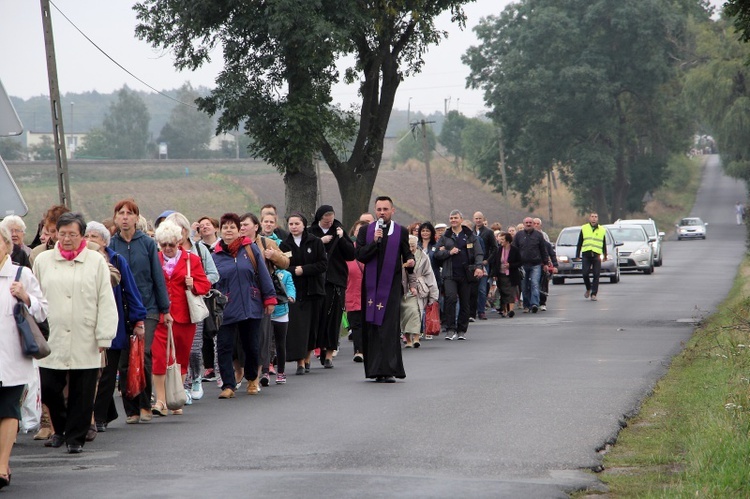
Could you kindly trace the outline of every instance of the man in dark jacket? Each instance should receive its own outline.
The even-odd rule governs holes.
[[[522,285],[524,312],[530,310],[533,314],[539,310],[540,300],[540,282],[542,266],[548,261],[549,257],[546,247],[544,238],[540,232],[534,229],[533,220],[531,217],[526,217],[523,222],[524,230],[517,233],[513,240],[513,245],[519,249],[523,269],[525,274]]]
[[[479,211],[474,214],[474,232],[483,243],[484,257],[482,264],[484,268],[484,274],[476,285],[476,299],[472,299],[471,304],[471,316],[482,320],[486,320],[486,304],[488,289],[489,276],[491,272],[490,266],[494,260],[498,247],[494,232],[486,226],[487,221],[483,213]],[[472,295],[474,298],[474,293],[472,289]]]
[[[470,229],[462,225],[463,219],[461,212],[454,209],[450,214],[450,228],[439,239],[436,245],[438,249],[434,255],[435,260],[442,263],[442,275],[445,291],[443,321],[447,331],[445,340],[465,340],[469,322],[470,310],[470,287],[474,281],[479,280],[484,274],[482,263],[484,259],[483,251],[475,233]],[[460,306],[458,321],[456,321],[456,303]]]
[[[353,242],[347,235],[341,223],[335,219],[335,213],[331,205],[321,205],[316,212],[314,220],[309,230],[311,234],[321,239],[326,249],[328,264],[326,272],[326,293],[316,347],[320,349],[320,362],[326,368],[332,368],[333,351],[338,349],[338,342],[341,326],[348,275],[347,261],[353,261],[355,257],[355,251]]]

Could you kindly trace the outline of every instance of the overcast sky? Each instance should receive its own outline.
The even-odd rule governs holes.
[[[148,84],[160,90],[177,88],[189,80],[192,85],[212,87],[221,66],[221,51],[217,48],[213,62],[194,72],[178,72],[173,68],[171,54],[153,50],[146,42],[134,38],[135,15],[131,8],[133,0],[53,0],[55,5],[90,38],[114,59]],[[466,115],[475,116],[485,111],[481,92],[464,88],[469,69],[459,60],[468,47],[478,44],[473,29],[482,17],[499,14],[511,0],[478,0],[465,6],[468,18],[467,27],[463,32],[452,24],[447,14],[440,18],[439,26],[450,33],[448,39],[429,50],[422,74],[406,79],[399,88],[395,104],[398,109],[407,109],[411,97],[411,111],[419,110],[427,113],[445,109],[446,99],[450,99],[447,109],[458,109]],[[46,68],[40,4],[33,0],[0,0],[0,79],[9,95],[22,98],[49,94]],[[87,41],[53,6],[52,15],[60,90],[63,95],[68,92],[78,93],[95,90],[102,93],[109,93],[127,84],[129,88],[146,91],[151,90],[116,66]],[[334,99],[346,107],[357,100],[356,87],[342,85],[335,88]]]

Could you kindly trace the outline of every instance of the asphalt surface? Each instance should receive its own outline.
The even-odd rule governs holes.
[[[169,416],[147,424],[125,425],[122,415],[79,455],[69,456],[61,449],[46,449],[29,434],[20,434],[12,455],[13,483],[0,494],[16,497],[245,497],[263,495],[274,497],[566,497],[570,491],[600,484],[592,471],[601,466],[600,449],[613,442],[627,416],[632,415],[691,335],[696,321],[712,312],[730,288],[745,249],[746,228],[734,225],[734,202],[747,199],[743,184],[722,175],[716,156],[709,160],[693,213],[709,223],[706,241],[666,241],[663,265],[652,275],[624,274],[619,284],[602,283],[598,303],[583,299],[584,287],[575,280],[552,287],[548,311],[501,320],[496,313],[471,325],[466,342],[425,341],[421,349],[404,351],[407,380],[391,385],[365,381],[362,366],[351,361],[351,345],[345,341],[331,371],[314,362],[311,374],[296,377],[290,363],[287,385],[265,387],[257,397],[240,392],[235,400],[219,400],[216,383],[205,383],[206,397],[186,408],[184,416]]]

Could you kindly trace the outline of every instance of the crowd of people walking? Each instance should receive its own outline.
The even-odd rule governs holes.
[[[233,399],[244,383],[247,395],[257,396],[266,386],[287,384],[286,363],[294,363],[293,375],[305,376],[316,356],[324,369],[332,369],[347,337],[352,343],[352,361],[363,364],[366,378],[383,384],[406,378],[401,349],[416,349],[441,334],[449,341],[466,341],[471,321],[486,320],[488,312],[506,318],[545,310],[549,280],[557,265],[554,250],[538,219],[526,218],[518,225],[489,224],[480,211],[469,220],[458,210],[451,211],[445,224],[426,221],[402,226],[393,221],[396,210],[390,197],[377,197],[373,213],[365,213],[347,231],[330,205],[320,205],[310,224],[305,214],[291,213],[283,227],[273,204],[262,207],[259,218],[253,213],[204,216],[192,222],[181,213],[166,210],[152,224],[143,217],[135,199],[123,199],[114,205],[111,218],[89,222],[59,205],[48,209],[30,246],[25,245],[26,224],[19,216],[7,216],[0,224],[0,318],[3,323],[0,338],[0,488],[11,483],[10,452],[21,420],[23,399],[36,396],[29,387],[39,386],[42,401],[41,428],[34,438],[45,441],[43,445],[76,454],[119,416],[114,394],[119,390],[126,423],[131,425],[183,414],[183,407],[204,397],[203,383],[217,382],[220,399]],[[22,353],[12,311],[19,302],[46,333],[52,354],[34,363]],[[177,363],[184,394],[178,407],[169,403],[174,391],[168,373]],[[222,304],[195,318],[195,299],[209,296]],[[428,310],[440,310],[440,331],[426,329]],[[127,394],[124,381],[143,375],[141,390]],[[143,345],[142,358],[130,354],[136,341]]]

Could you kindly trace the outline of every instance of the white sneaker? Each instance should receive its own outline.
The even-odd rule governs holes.
[[[546,305],[541,305],[540,308],[541,311],[547,311],[547,309]]]
[[[193,400],[199,400],[203,397],[204,393],[201,381],[193,381],[190,393]]]
[[[192,405],[192,400],[191,391],[187,389],[185,389],[185,392],[187,400],[186,399],[185,405]]]

